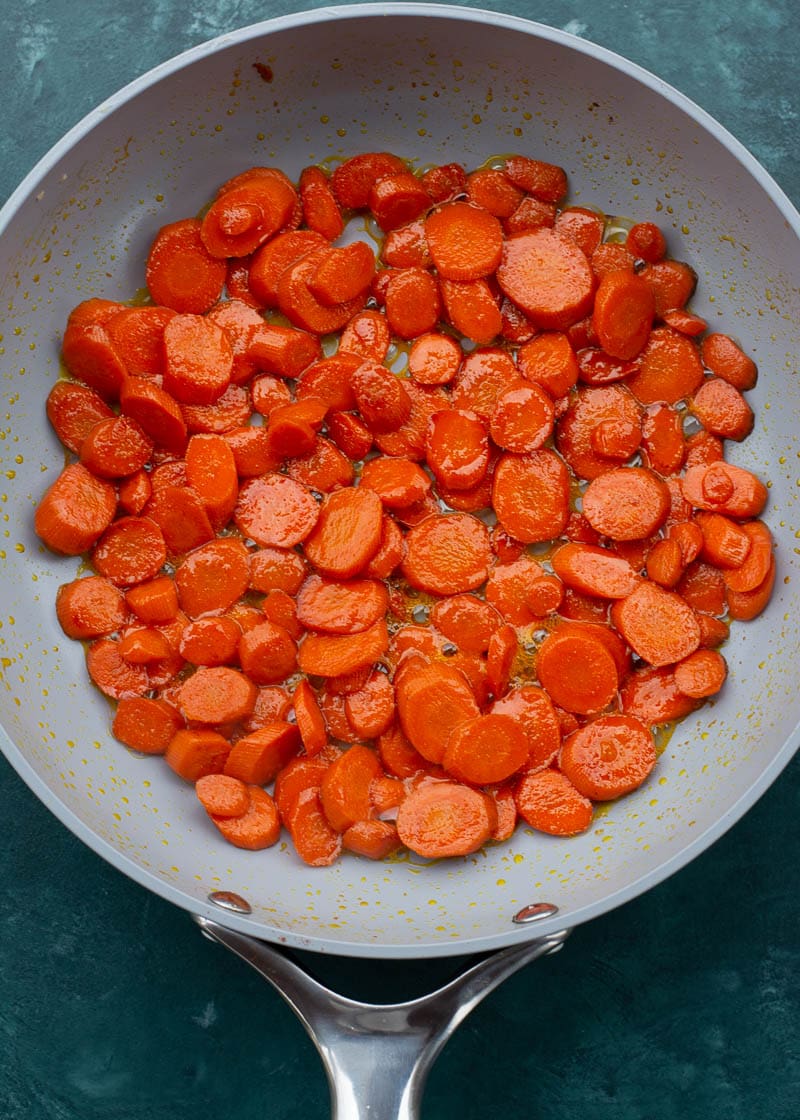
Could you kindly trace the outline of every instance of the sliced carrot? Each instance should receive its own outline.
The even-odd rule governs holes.
[[[408,367],[410,376],[417,382],[424,385],[435,385],[446,384],[452,381],[458,370],[463,356],[461,348],[452,336],[434,332],[420,332],[409,352]]]
[[[253,253],[267,240],[287,225],[297,202],[297,194],[286,178],[260,175],[228,187],[216,197],[202,219],[200,236],[208,252],[215,258],[244,257]]]
[[[629,230],[626,239],[626,245],[629,250],[636,258],[651,263],[661,260],[666,254],[666,240],[661,230],[655,223],[648,221],[636,222]]]
[[[384,516],[381,525],[381,538],[378,550],[372,557],[363,571],[363,575],[372,579],[387,579],[393,574],[404,558],[406,549],[405,540],[399,527],[395,521],[388,516]]]
[[[430,419],[426,439],[426,457],[429,466],[440,486],[452,490],[469,490],[480,484],[488,470],[490,458],[488,434],[484,424],[475,413],[457,409],[448,409],[433,414]]]
[[[301,680],[296,687],[292,696],[292,706],[294,710],[296,722],[306,757],[312,757],[318,754],[326,744],[328,740],[326,725],[314,691],[310,684],[305,680]]]
[[[447,201],[457,195],[463,193],[466,187],[467,177],[465,169],[461,164],[454,162],[441,165],[435,165],[424,172],[421,178],[422,183],[433,201],[439,203]]]
[[[120,391],[120,405],[122,413],[134,419],[155,444],[176,455],[183,455],[188,437],[186,422],[175,398],[156,384],[141,378],[130,377],[125,380]]]
[[[214,532],[204,506],[195,492],[186,486],[166,485],[154,489],[152,496],[143,513],[157,524],[161,530],[170,556],[178,556],[214,539]]]
[[[298,753],[300,746],[300,736],[296,725],[288,722],[275,721],[267,724],[239,739],[232,747],[225,763],[224,773],[249,784],[263,786],[271,783],[281,768]]]
[[[616,468],[592,480],[583,496],[582,511],[587,520],[598,532],[615,540],[637,540],[648,536],[663,524],[669,510],[669,493],[663,481],[646,467]]]
[[[524,764],[529,770],[549,766],[555,758],[561,743],[560,724],[550,697],[544,689],[531,685],[524,685],[509,691],[501,698],[495,701],[492,707],[494,713],[510,717],[524,733],[527,746],[527,756]]]
[[[152,495],[152,488],[149,472],[144,469],[140,469],[133,474],[122,479],[118,483],[118,507],[120,512],[136,515],[141,513]]]
[[[249,554],[243,542],[235,537],[221,537],[201,545],[186,555],[175,572],[175,581],[181,608],[191,619],[215,612],[219,613],[229,610],[244,594],[249,584]]]
[[[288,549],[273,547],[265,547],[250,554],[249,588],[266,594],[273,590],[282,590],[293,596],[298,591],[306,575],[306,567],[302,558],[295,552]]]
[[[661,317],[663,321],[667,326],[680,333],[692,338],[697,338],[705,333],[708,328],[708,322],[699,316],[692,313],[683,308],[675,308],[664,312]]]
[[[199,496],[209,516],[212,526],[218,532],[227,525],[238,500],[238,477],[233,453],[229,445],[222,436],[211,434],[194,434],[188,442],[185,458],[188,483]]]
[[[144,754],[163,754],[177,731],[184,725],[180,715],[172,705],[162,699],[138,696],[119,699],[112,723],[112,732],[119,741],[132,749]]]
[[[752,430],[754,422],[754,413],[738,389],[722,378],[712,377],[706,379],[699,387],[691,400],[690,407],[693,414],[706,430],[722,438],[740,441],[746,438]]]
[[[742,528],[748,542],[747,552],[743,562],[731,569],[722,572],[727,589],[736,593],[744,593],[753,591],[762,584],[768,575],[773,561],[773,539],[769,529],[762,521],[751,521],[744,524]]]
[[[428,770],[432,764],[416,750],[406,737],[399,722],[395,722],[379,736],[377,747],[383,769],[389,774],[401,779],[415,776]]]
[[[566,525],[569,514],[569,479],[567,469],[562,459],[548,447],[524,455],[502,454],[498,462],[493,477],[492,503],[499,521],[510,535],[523,543],[551,540],[560,536]]]
[[[700,626],[700,648],[713,649],[727,641],[730,633],[730,627],[727,621],[697,611],[697,619]]]
[[[210,815],[229,819],[243,816],[250,807],[250,795],[246,784],[238,779],[224,774],[215,773],[199,778],[195,784],[195,792],[202,805]]]
[[[367,205],[380,228],[385,232],[402,226],[420,217],[430,206],[431,199],[421,180],[405,168],[377,178],[370,187]]]
[[[124,595],[110,580],[98,575],[92,575],[76,579],[59,587],[55,603],[57,617],[63,631],[70,638],[84,640],[108,635],[121,628],[128,619],[128,610]]]
[[[387,284],[385,298],[385,315],[392,333],[402,339],[413,339],[432,331],[440,318],[441,306],[438,284],[430,272],[417,267],[394,270]]]
[[[257,694],[256,685],[238,669],[222,666],[221,667],[199,668],[181,684],[177,694],[177,706],[187,720],[201,724],[222,725],[246,718],[253,709]]]
[[[361,418],[351,413],[343,411],[336,411],[329,414],[327,420],[328,435],[336,447],[354,464],[366,458],[373,445],[373,434]]]
[[[193,664],[206,666],[232,664],[236,659],[241,629],[231,617],[207,617],[190,621],[183,629],[179,646],[179,651],[182,657]]]
[[[568,711],[583,715],[596,713],[607,707],[615,697],[619,684],[617,667],[613,658],[604,645],[593,633],[570,630],[549,635],[539,647],[536,656],[536,670],[540,682],[555,703]]]
[[[310,789],[299,797],[291,815],[291,821],[288,825],[297,854],[303,862],[310,866],[318,867],[331,865],[340,855],[342,847],[342,837],[329,823],[322,807],[319,787]]]
[[[624,559],[603,548],[586,544],[571,542],[559,547],[552,557],[553,570],[565,584],[583,593],[613,599],[623,598],[631,593],[639,581],[631,565]]]
[[[491,636],[503,625],[502,616],[491,604],[472,594],[462,593],[438,601],[433,605],[430,616],[431,624],[447,639],[455,644],[466,653],[484,654],[487,650]]]
[[[708,510],[724,514],[730,517],[741,519],[758,517],[766,504],[768,492],[763,483],[750,471],[723,461],[689,467],[681,480],[681,487],[686,500],[697,509]]]
[[[164,344],[165,358],[163,389],[181,403],[200,405],[213,404],[224,392],[230,383],[233,363],[232,351],[226,333],[207,317],[187,314],[173,316],[164,329]]]
[[[284,681],[295,671],[297,664],[297,648],[291,635],[285,628],[270,621],[266,620],[246,630],[241,636],[238,645],[238,655],[241,668],[250,680],[260,685],[274,684]]]
[[[695,520],[703,535],[703,544],[700,555],[703,560],[718,567],[729,568],[739,568],[747,558],[751,545],[751,540],[744,526],[721,514],[701,511],[697,513]]]
[[[152,579],[159,573],[166,560],[166,546],[163,535],[157,524],[148,517],[129,517],[117,518],[104,532],[93,548],[92,561],[97,572],[119,586],[130,585]]]
[[[468,201],[451,201],[431,212],[425,220],[425,235],[428,248],[439,276],[452,281],[470,281],[491,275],[500,263],[503,247],[503,232],[498,218],[485,209]]]
[[[121,359],[129,375],[154,378],[163,374],[163,333],[165,325],[176,313],[173,309],[159,306],[125,307],[108,321],[107,330],[113,346]]]
[[[503,781],[510,777],[525,764],[528,754],[528,743],[525,733],[509,715],[492,712],[472,718],[455,728],[448,739],[443,761],[444,768],[457,780],[474,785],[488,785]]]
[[[420,218],[387,232],[381,250],[381,260],[390,268],[418,267],[429,268],[433,263],[426,241],[424,218]]]
[[[353,371],[351,381],[358,409],[364,421],[373,432],[392,432],[401,427],[411,416],[412,400],[400,379],[384,366],[375,361],[367,360]]]
[[[334,168],[331,178],[331,186],[341,206],[347,209],[362,209],[367,206],[371,187],[375,180],[392,173],[406,170],[406,165],[399,157],[387,152],[367,152],[350,157]]]
[[[209,728],[182,728],[175,732],[166,749],[165,760],[172,770],[187,782],[195,783],[205,775],[221,773],[223,769],[230,750],[230,744],[226,738],[218,732]]]
[[[298,182],[299,195],[303,210],[303,221],[305,226],[323,236],[330,241],[336,240],[343,233],[344,221],[340,208],[330,184],[328,175],[318,166],[307,166],[301,171]]]
[[[594,292],[594,277],[585,254],[575,243],[550,229],[543,228],[514,235],[506,239],[503,249],[503,257],[496,274],[500,287],[526,314],[537,326],[547,329],[562,330],[579,320],[590,311]]]
[[[309,633],[300,644],[298,652],[298,666],[307,675],[328,677],[345,675],[374,665],[387,650],[389,640],[385,621],[381,619],[370,627],[354,634],[338,635]]]
[[[677,664],[674,670],[676,688],[682,693],[694,699],[703,699],[717,694],[724,684],[727,674],[727,667],[724,657],[714,649],[699,649]]]
[[[395,823],[385,820],[362,820],[356,822],[342,834],[342,845],[344,849],[358,855],[375,860],[382,860],[400,848],[401,844]]]
[[[245,732],[249,733],[275,721],[285,722],[290,714],[292,707],[292,697],[285,688],[274,685],[267,685],[258,687],[256,700],[253,708],[249,715],[242,721],[242,726]]]
[[[358,240],[340,248],[332,248],[326,256],[322,257],[309,284],[310,289],[317,298],[327,306],[333,306],[355,298],[367,291],[375,271],[375,254],[366,242]]]
[[[305,581],[297,594],[297,605],[298,619],[306,628],[326,633],[350,634],[367,629],[384,617],[388,607],[388,595],[383,584],[371,579],[356,579],[348,581],[329,580],[312,573]]]
[[[62,379],[55,383],[47,396],[46,409],[48,418],[62,444],[76,455],[90,431],[99,421],[112,418],[115,414],[100,394],[86,385]]]
[[[700,632],[694,611],[680,595],[643,580],[627,598],[614,602],[611,612],[613,623],[629,645],[642,659],[654,666],[668,665],[683,659],[699,646]]]
[[[437,594],[448,595],[476,589],[484,582],[488,573],[490,554],[490,543],[488,531],[482,522],[470,514],[432,514],[410,530],[406,538],[407,551],[402,564],[403,574],[412,587]]]
[[[646,560],[646,571],[648,578],[658,585],[667,588],[674,588],[684,573],[685,567],[680,543],[675,538],[667,537],[656,542],[648,552]]]
[[[180,313],[203,314],[219,300],[226,278],[227,270],[225,261],[211,256],[200,237],[201,222],[193,217],[168,224],[159,230],[151,245],[146,262],[146,283],[154,302]]]
[[[234,522],[243,534],[263,547],[272,547],[290,548],[307,538],[316,524],[320,513],[320,508],[308,489],[300,483],[283,475],[271,473],[247,481],[242,485],[234,514]]]
[[[494,347],[482,347],[466,355],[452,386],[452,408],[475,413],[488,423],[501,393],[515,383],[517,375],[513,360],[507,351]]]
[[[124,592],[126,603],[142,622],[154,625],[170,623],[176,616],[179,608],[177,592],[174,581],[170,576],[164,575],[142,582]]]
[[[612,384],[583,388],[573,395],[566,411],[558,420],[556,435],[556,447],[578,477],[591,480],[617,466],[620,453],[633,454],[641,441],[642,410],[627,388],[621,385]],[[615,458],[610,458],[597,451],[613,450]],[[621,433],[624,441],[623,449],[618,446]]]
[[[587,207],[575,206],[567,206],[560,210],[555,219],[554,228],[556,232],[573,240],[582,250],[586,254],[587,258],[591,256],[601,243],[605,229],[606,220],[604,215]]]
[[[311,453],[315,444],[317,433],[322,426],[327,409],[326,402],[310,397],[273,408],[269,416],[268,435],[271,449],[279,459],[290,457],[303,457]]]
[[[280,819],[272,797],[267,791],[256,785],[248,785],[247,789],[249,804],[244,814],[234,817],[221,816],[211,813],[210,818],[224,838],[234,846],[247,850],[262,850],[277,843],[280,835]]]
[[[525,379],[539,385],[554,400],[564,396],[576,384],[578,377],[578,366],[576,357],[567,335],[561,332],[550,331],[539,334],[520,347],[517,356],[517,364],[519,372]]]
[[[317,435],[308,454],[287,459],[285,464],[286,472],[289,477],[310,489],[325,494],[337,489],[351,486],[355,478],[355,471],[351,462],[330,440]]]
[[[510,236],[519,233],[540,228],[554,228],[557,210],[554,204],[531,196],[525,196],[514,212],[503,222],[504,232]]]
[[[56,552],[68,555],[79,555],[87,551],[107,529],[113,519],[116,508],[116,494],[112,484],[93,475],[81,463],[74,463],[65,467],[40,500],[34,516],[34,527],[37,534],[47,547]]]
[[[434,413],[448,407],[449,399],[442,388],[434,386],[429,387],[419,386],[410,380],[405,382],[405,389],[411,400],[411,411],[406,422],[394,431],[388,432],[375,432],[375,444],[384,454],[409,458],[419,462],[425,458],[425,439],[429,420]]]
[[[498,303],[487,281],[483,278],[465,281],[458,281],[440,277],[440,289],[446,318],[450,325],[478,346],[489,346],[502,331],[503,322]]]
[[[361,472],[360,486],[376,491],[386,509],[402,509],[424,499],[431,489],[431,481],[428,475],[415,463],[407,459],[383,456],[374,458],[366,462]]]
[[[660,316],[670,310],[684,307],[694,291],[697,279],[695,272],[688,264],[671,259],[666,258],[645,265],[640,274],[652,288],[654,293],[656,315]]]
[[[484,167],[469,173],[466,182],[466,193],[468,201],[501,219],[510,217],[515,211],[524,197],[523,192],[512,184],[504,172],[496,168],[488,168]]]
[[[675,589],[696,612],[701,611],[719,616],[724,613],[726,605],[726,590],[722,572],[717,567],[698,560],[688,565]]]
[[[521,381],[505,390],[498,397],[490,424],[490,433],[495,444],[505,450],[522,454],[535,451],[542,447],[552,434],[554,423],[554,408],[552,400],[546,391],[537,384],[531,384]]]
[[[407,848],[425,858],[441,858],[467,855],[478,849],[492,834],[493,823],[487,796],[458,782],[437,782],[417,786],[399,807],[396,825],[400,839]]]
[[[474,695],[464,676],[458,670],[443,663],[422,662],[415,662],[396,684],[397,711],[401,727],[408,740],[427,761],[439,763],[443,758],[449,735],[454,728],[479,714]]]
[[[252,415],[252,407],[248,390],[240,385],[231,384],[212,405],[189,404],[181,403],[181,410],[189,433],[204,432],[224,434],[248,423]]]
[[[642,421],[642,436],[641,445],[644,464],[663,476],[667,477],[676,474],[683,464],[687,449],[683,431],[683,417],[674,407],[664,404],[655,404],[648,407]]]
[[[626,678],[620,689],[620,702],[623,713],[634,717],[648,725],[658,725],[675,722],[696,710],[697,702],[679,690],[676,683],[674,665],[659,667],[647,666],[637,669]]]
[[[757,380],[757,368],[754,362],[735,341],[725,334],[715,332],[705,336],[700,343],[700,353],[704,365],[715,376],[724,380],[742,392],[753,388]]]
[[[339,341],[339,352],[349,355],[355,354],[379,363],[384,361],[388,353],[391,341],[391,334],[385,315],[376,309],[364,308],[350,317],[341,333]]]
[[[370,792],[373,781],[382,773],[380,762],[374,751],[362,745],[356,744],[340,754],[327,769],[321,783],[320,794],[323,809],[330,825],[341,834],[358,821],[367,819],[373,814]]]
[[[518,813],[529,826],[539,831],[558,836],[570,836],[586,831],[592,823],[593,815],[592,802],[578,791],[565,774],[555,770],[544,769],[530,772],[524,775],[517,785],[515,791],[515,801]]]
[[[299,229],[279,233],[260,247],[254,254],[251,260],[248,275],[249,288],[261,307],[273,308],[278,306],[278,290],[280,278],[284,271],[309,252],[326,247],[329,240],[316,231],[308,229]]]
[[[362,571],[380,547],[382,524],[382,505],[379,496],[369,489],[347,487],[329,494],[322,503],[316,522],[304,541],[304,549],[307,560],[322,574],[337,579],[348,579]]]
[[[672,405],[693,395],[702,383],[704,375],[697,345],[690,339],[666,327],[656,327],[651,331],[650,336],[639,357],[639,370],[628,379],[628,387],[638,400],[646,405],[662,402]]]
[[[776,573],[776,563],[773,555],[771,559],[767,573],[763,581],[755,587],[746,591],[738,591],[728,588],[727,593],[727,604],[730,617],[735,620],[750,621],[763,612],[769,604],[774,588]]]
[[[655,310],[655,302],[651,287],[636,273],[621,270],[605,273],[596,290],[593,311],[593,324],[601,347],[613,357],[624,360],[635,358],[642,350],[649,336]]]
[[[505,173],[511,182],[520,189],[542,200],[555,203],[561,200],[567,191],[567,179],[565,171],[557,165],[522,155],[513,155],[506,158],[504,167]]]
[[[321,336],[342,329],[348,321],[364,305],[365,294],[332,306],[325,305],[314,294],[310,286],[322,261],[326,259],[330,249],[318,248],[303,255],[280,274],[277,290],[277,307],[294,326]]]
[[[646,726],[630,715],[611,715],[599,717],[567,737],[562,745],[559,761],[561,771],[583,795],[597,801],[605,801],[617,798],[635,790],[646,780],[655,765],[656,751],[652,734]]]

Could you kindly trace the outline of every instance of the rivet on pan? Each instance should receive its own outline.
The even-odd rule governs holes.
[[[558,912],[558,907],[553,904],[545,902],[530,904],[520,909],[513,917],[512,921],[516,924],[527,924],[545,919],[545,918],[555,916]]]
[[[223,909],[237,913],[244,914],[249,914],[253,911],[250,905],[242,896],[234,892],[228,891],[213,891],[208,894],[208,900]]]

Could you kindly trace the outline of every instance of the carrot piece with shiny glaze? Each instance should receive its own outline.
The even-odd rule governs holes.
[[[465,785],[453,782],[436,782],[417,786],[399,807],[396,825],[400,839],[407,848],[425,858],[439,858],[469,855],[480,847],[491,835],[494,823],[486,795]]]

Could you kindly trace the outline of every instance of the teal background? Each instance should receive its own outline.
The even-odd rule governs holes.
[[[423,1109],[424,1120],[512,1115],[553,1120],[798,1120],[800,1116],[800,877],[800,758],[796,760],[744,819],[696,862],[644,896],[576,931],[559,956],[529,966],[486,1000],[447,1045],[431,1074]],[[116,873],[60,826],[0,759],[0,877],[0,1120],[181,1120],[228,1117],[238,1120],[317,1120],[329,1115],[326,1081],[310,1041],[281,999],[244,965],[200,935],[189,917]],[[800,44],[796,0],[742,0],[723,9],[713,0],[506,3],[502,10],[573,32],[629,57],[677,87],[726,125],[756,156],[796,203],[800,202],[797,57]],[[298,9],[289,3],[87,0],[78,7],[66,0],[0,0],[0,199],[4,199],[49,147],[91,108],[133,78],[178,52],[228,30]],[[448,962],[379,963],[316,959],[323,976],[350,994],[385,999],[416,992],[448,974]]]

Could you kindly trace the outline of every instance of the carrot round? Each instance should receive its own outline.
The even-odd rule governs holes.
[[[238,647],[239,662],[243,671],[250,680],[260,685],[272,684],[283,681],[295,671],[297,663],[297,649],[289,632],[282,626],[266,620],[244,631],[239,640]]]
[[[80,451],[81,446],[91,430],[98,421],[112,418],[115,414],[100,394],[86,385],[63,379],[55,383],[48,394],[46,404],[47,416],[59,439],[66,448],[76,454]]]
[[[713,377],[706,379],[699,387],[693,397],[690,406],[693,413],[706,430],[722,438],[740,441],[746,438],[752,430],[754,422],[754,414],[740,391],[723,378]]]
[[[245,718],[252,710],[256,699],[257,689],[254,683],[238,670],[230,667],[198,668],[180,687],[177,696],[178,707],[188,721],[204,724],[226,724]]]
[[[580,793],[596,801],[605,801],[618,798],[638,788],[648,777],[656,762],[655,745],[651,731],[636,718],[628,715],[600,716],[565,739],[560,752],[559,767]]]
[[[552,434],[554,423],[554,405],[548,393],[538,385],[521,382],[506,389],[499,395],[490,421],[490,433],[495,444],[505,450],[518,453],[532,452],[541,448]]]
[[[116,494],[112,484],[93,475],[79,462],[65,467],[56,480],[47,490],[38,505],[34,518],[34,527],[37,534],[50,550],[68,555],[79,555],[87,551],[111,524],[116,508]]]
[[[583,715],[599,712],[610,704],[616,695],[619,683],[618,672],[614,659],[605,646],[594,634],[569,630],[562,633],[556,632],[547,637],[537,650],[536,669],[539,680],[555,704],[571,712]]]
[[[496,270],[501,260],[503,248],[503,232],[498,218],[481,207],[466,201],[450,202],[431,212],[425,222],[425,235],[429,251],[439,275],[447,280],[468,281],[488,276]]]
[[[459,332],[479,346],[486,346],[492,343],[502,331],[503,323],[502,316],[494,293],[487,280],[482,277],[474,280],[458,281],[440,277],[439,282],[446,320]]]
[[[741,563],[724,572],[723,577],[728,589],[734,592],[751,592],[766,579],[773,560],[773,540],[769,529],[762,521],[750,521],[741,526],[747,541],[747,552]]]
[[[299,752],[300,736],[296,724],[273,720],[238,740],[231,749],[225,763],[224,773],[249,784],[263,786],[271,783],[284,765]]]
[[[680,595],[643,580],[629,596],[614,603],[612,607],[612,620],[617,629],[633,650],[645,661],[654,666],[668,665],[683,659],[697,648],[700,638],[700,630],[694,611]]]
[[[323,810],[319,787],[311,789],[297,800],[287,824],[298,856],[306,864],[313,867],[330,866],[339,856],[342,849],[342,837],[330,824]]]
[[[457,409],[448,409],[436,413],[430,418],[426,440],[426,457],[429,466],[439,484],[452,490],[468,490],[478,485],[486,475],[489,466],[490,456],[488,433],[480,418],[474,413]]]
[[[164,699],[139,696],[119,699],[112,724],[112,732],[119,741],[132,749],[144,754],[164,754],[176,732],[183,726],[183,721],[177,710]]]
[[[551,698],[545,690],[533,685],[524,685],[509,691],[501,698],[495,701],[492,707],[493,712],[511,717],[524,733],[527,746],[527,754],[525,765],[529,770],[549,766],[555,758],[561,743],[560,725]]]
[[[387,820],[372,819],[357,821],[342,834],[342,845],[344,849],[354,854],[375,860],[382,860],[402,846],[394,823]]]
[[[593,325],[602,348],[613,357],[625,360],[633,359],[640,353],[648,339],[655,311],[655,301],[651,287],[635,273],[624,270],[607,272],[598,284],[593,307]]]
[[[261,246],[253,255],[248,272],[248,282],[250,290],[262,308],[276,308],[278,301],[278,285],[283,272],[312,250],[326,248],[328,240],[315,230],[298,229],[281,232]]]
[[[352,373],[351,381],[357,406],[362,418],[369,428],[375,432],[393,432],[408,420],[411,412],[412,401],[402,382],[386,367],[375,361],[367,360]]]
[[[727,676],[727,665],[723,656],[715,649],[698,649],[676,665],[674,669],[675,684],[679,692],[694,699],[704,699],[718,693],[722,687]]]
[[[347,579],[361,572],[380,547],[382,524],[382,504],[377,494],[366,488],[349,487],[330,493],[322,503],[315,524],[304,540],[304,549],[307,560],[322,574],[337,579]]]
[[[188,435],[186,421],[176,399],[158,385],[140,377],[128,377],[120,389],[120,407],[123,414],[133,418],[156,445],[175,455],[182,455],[187,443]]]
[[[727,591],[727,602],[729,614],[732,619],[747,621],[751,620],[758,616],[768,605],[773,592],[776,574],[776,563],[773,555],[770,560],[767,573],[761,583],[747,591],[736,591],[729,587]]]
[[[409,352],[408,367],[410,376],[419,384],[430,385],[446,384],[452,380],[456,374],[462,359],[462,350],[454,338],[449,335],[434,332],[420,333],[413,343]]]
[[[669,510],[669,493],[663,480],[645,468],[616,468],[592,480],[583,496],[582,511],[589,523],[601,534],[622,541],[636,540],[649,536],[663,523]]]
[[[630,594],[638,583],[638,579],[631,565],[622,557],[614,555],[610,550],[591,545],[570,542],[557,549],[552,558],[553,570],[565,584],[584,593],[612,599],[622,598]]]
[[[591,310],[594,291],[594,277],[585,254],[574,242],[551,229],[541,228],[510,236],[504,243],[502,260],[496,271],[497,281],[502,289],[539,328],[561,330],[578,321]]]
[[[694,508],[716,512],[741,519],[758,517],[766,504],[768,493],[766,486],[751,471],[723,461],[718,461],[689,467],[680,482],[684,497]]]
[[[250,795],[245,783],[236,778],[217,773],[199,778],[195,784],[195,793],[203,806],[209,814],[217,817],[230,818],[241,817],[246,813],[250,805]]]
[[[312,573],[306,580],[297,593],[297,618],[306,629],[336,634],[350,634],[367,629],[384,617],[388,608],[388,595],[383,584],[375,580],[361,578],[348,581],[331,580]]]
[[[399,837],[408,849],[425,858],[441,858],[467,855],[478,849],[491,835],[493,824],[486,796],[478,791],[454,782],[433,782],[419,786],[410,793],[399,808],[396,823]]]
[[[230,750],[230,744],[226,738],[217,731],[210,728],[181,728],[175,733],[165,752],[165,760],[172,770],[187,782],[195,783],[201,778],[209,774],[221,773]]]
[[[517,784],[514,794],[517,811],[526,823],[538,831],[557,836],[569,836],[584,832],[591,825],[593,817],[593,803],[578,791],[565,774],[555,770],[545,769],[526,773]]]
[[[337,677],[370,667],[382,657],[388,647],[389,639],[385,621],[381,619],[365,630],[352,634],[308,634],[300,644],[298,651],[298,667],[305,673],[312,676]]]
[[[757,380],[757,368],[754,362],[735,341],[725,334],[715,332],[705,335],[700,345],[700,352],[703,363],[716,377],[723,379],[742,392],[754,387]]]
[[[316,524],[320,512],[318,504],[305,486],[283,475],[267,474],[260,477],[249,480],[242,485],[233,518],[241,532],[261,546],[292,547],[307,537]]]
[[[398,715],[402,729],[411,745],[428,761],[440,763],[444,755],[449,735],[456,727],[479,714],[474,695],[462,673],[447,664],[422,662],[419,666],[415,663],[400,680],[395,679]]]
[[[248,785],[247,789],[249,800],[248,808],[243,814],[232,817],[209,813],[210,818],[224,838],[234,846],[247,850],[262,850],[277,843],[280,836],[280,819],[272,797],[268,792],[257,785]]]
[[[526,761],[529,752],[526,735],[510,715],[494,712],[474,717],[453,730],[448,740],[442,762],[443,767],[457,780],[470,784],[483,786],[505,781],[520,769]]]
[[[566,526],[569,514],[569,479],[567,469],[562,459],[549,448],[543,448],[524,455],[504,454],[499,459],[493,478],[492,502],[499,521],[511,536],[525,543],[549,540],[559,537]]]
[[[146,264],[146,283],[154,302],[180,313],[204,314],[219,300],[226,279],[227,271],[225,261],[211,257],[200,236],[201,222],[191,217],[162,227],[152,242]]]
[[[492,605],[472,594],[462,593],[437,601],[431,610],[430,619],[431,623],[444,637],[453,642],[466,653],[482,654],[487,651],[492,634],[503,625],[502,616]]]
[[[202,545],[185,556],[175,573],[175,582],[181,607],[190,618],[196,618],[208,613],[226,611],[241,598],[249,584],[249,555],[243,543],[234,536],[214,540]]]
[[[331,825],[337,832],[342,833],[358,821],[372,816],[370,791],[372,783],[382,773],[380,762],[374,751],[362,745],[355,744],[340,754],[331,764],[323,777],[320,789],[321,802],[326,816]]]
[[[173,316],[166,326],[164,332],[165,359],[163,388],[182,404],[212,405],[224,392],[230,383],[233,364],[232,350],[225,332],[207,317],[187,314]]]
[[[289,221],[298,197],[289,182],[280,177],[258,175],[229,187],[219,194],[205,213],[200,227],[200,237],[208,252],[215,258],[244,257],[252,253],[271,236],[283,228]]]
[[[400,339],[414,339],[434,329],[440,317],[441,305],[438,283],[431,273],[421,267],[394,270],[387,283],[384,304],[385,316],[392,333]]]
[[[80,640],[90,639],[110,634],[123,626],[128,616],[128,610],[124,595],[110,580],[98,575],[89,575],[60,586],[56,594],[56,614],[62,629],[68,637]]]
[[[95,545],[92,554],[92,561],[98,573],[118,585],[129,585],[155,578],[165,563],[166,557],[166,547],[163,535],[157,524],[148,517],[131,517],[120,517],[110,525]]]
[[[392,684],[384,673],[374,669],[369,675],[361,688],[347,695],[345,701],[345,713],[355,735],[361,739],[370,740],[375,739],[384,732],[393,721],[395,713],[395,698]]]
[[[488,573],[490,546],[488,531],[481,521],[469,514],[455,513],[429,516],[411,529],[406,538],[407,550],[402,565],[403,574],[412,587],[441,595],[449,595],[476,589],[484,582]]]
[[[384,506],[390,509],[402,509],[423,500],[431,490],[431,481],[428,475],[415,463],[407,459],[396,457],[380,456],[368,460],[361,469],[360,486],[373,490],[378,494]]]
[[[304,224],[311,230],[318,232],[328,240],[333,241],[341,235],[344,227],[344,222],[340,207],[331,188],[328,175],[318,166],[308,166],[301,171],[298,183],[299,196],[302,207]]]
[[[649,338],[639,356],[639,368],[627,381],[629,389],[641,403],[647,405],[659,402],[674,404],[693,395],[702,383],[704,372],[697,345],[689,338],[665,326],[657,326],[650,333]]]

